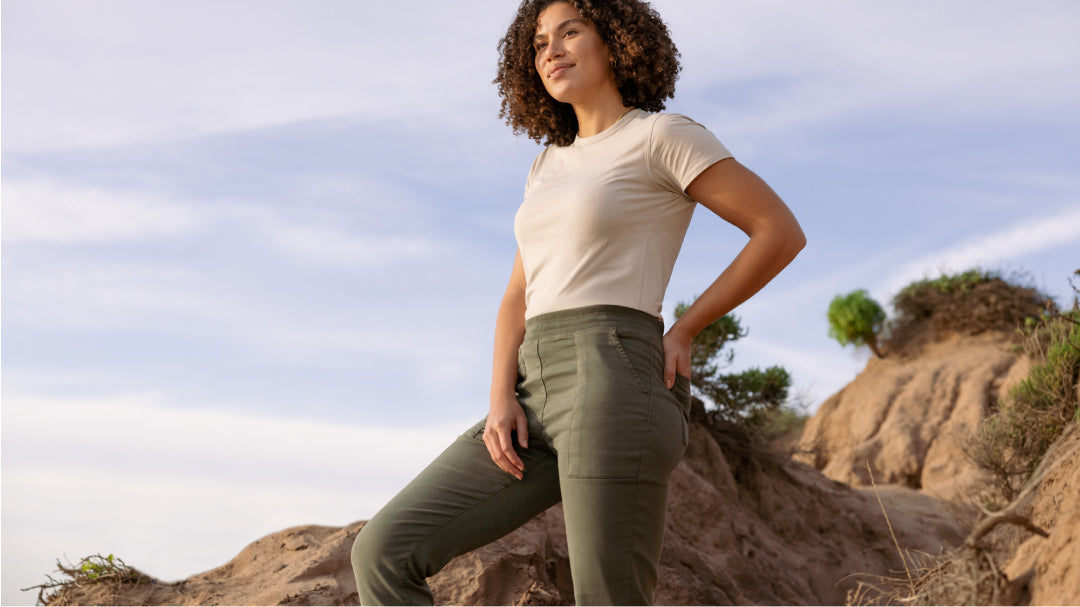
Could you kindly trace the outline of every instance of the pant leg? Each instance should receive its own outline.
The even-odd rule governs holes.
[[[559,456],[559,470],[576,604],[650,605],[657,580],[657,570],[664,537],[668,484],[671,472],[681,458],[686,446],[686,411],[689,403],[689,380],[680,377],[672,391],[662,384],[663,358],[658,334],[621,327],[576,332],[577,384],[570,401],[560,403],[571,412],[561,422],[553,418],[549,428],[559,432],[553,441]]]
[[[553,453],[536,437],[530,437],[530,449],[517,449],[527,469],[521,482],[500,469],[493,463],[481,438],[483,427],[482,422],[455,441],[363,527],[354,543],[351,556],[361,604],[432,604],[434,598],[425,580],[436,573],[454,557],[491,542],[507,534],[560,500],[560,492],[556,460]]]

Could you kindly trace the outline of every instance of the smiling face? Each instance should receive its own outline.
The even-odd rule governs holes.
[[[548,93],[559,102],[574,104],[586,103],[598,95],[614,91],[618,95],[611,64],[613,57],[594,25],[582,17],[577,9],[567,2],[557,2],[544,9],[539,15],[533,43],[536,52],[535,66]]]

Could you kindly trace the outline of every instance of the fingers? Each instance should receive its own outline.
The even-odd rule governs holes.
[[[493,435],[489,438],[485,438],[485,443],[492,461],[502,470],[521,480],[523,476],[524,469],[522,464],[516,464],[508,457],[497,436]]]
[[[516,429],[519,445],[526,450],[528,447],[528,436],[527,419],[523,413],[516,418]]]
[[[665,384],[668,389],[673,389],[677,374],[689,378],[691,373],[690,356],[690,343],[681,341],[678,337],[669,332],[663,339],[664,358],[665,362],[663,375]]]
[[[678,366],[678,357],[677,353],[673,351],[665,352],[664,382],[667,388],[670,389],[674,386],[675,378]]]
[[[525,465],[513,447],[512,432],[517,431],[519,438],[519,443],[523,448],[527,448],[527,421],[523,412],[519,415],[515,415],[511,420],[503,421],[489,419],[483,435],[483,440],[494,463],[502,470],[521,480],[525,471]]]

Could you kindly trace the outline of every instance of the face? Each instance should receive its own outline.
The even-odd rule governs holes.
[[[567,2],[560,2],[547,6],[539,15],[533,43],[536,52],[535,66],[549,94],[558,101],[572,104],[585,102],[598,93],[615,88],[613,71],[611,67],[612,55],[593,24],[583,19],[577,9]]]

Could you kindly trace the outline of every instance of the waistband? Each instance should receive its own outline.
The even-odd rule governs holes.
[[[663,320],[644,311],[617,305],[593,305],[545,313],[526,319],[525,326],[527,335],[565,333],[600,326],[633,327],[653,331],[662,337],[664,326]]]

